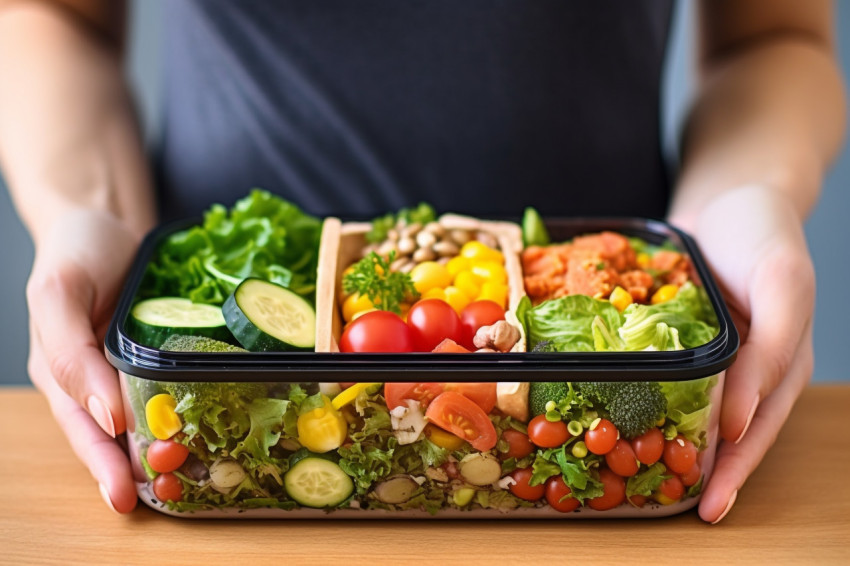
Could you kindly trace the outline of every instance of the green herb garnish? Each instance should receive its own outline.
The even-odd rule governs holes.
[[[409,295],[415,297],[419,295],[409,274],[390,270],[390,265],[395,259],[396,254],[393,250],[386,259],[373,251],[354,265],[352,271],[343,278],[343,288],[346,293],[358,293],[362,296],[366,296],[378,309],[392,312],[401,315],[400,303]]]

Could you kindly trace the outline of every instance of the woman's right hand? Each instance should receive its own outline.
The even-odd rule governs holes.
[[[54,416],[80,460],[88,467],[108,505],[118,512],[127,513],[136,506],[137,495],[128,457],[116,437],[125,432],[126,423],[117,372],[104,358],[103,341],[126,274],[139,242],[138,237],[113,216],[107,213],[81,209],[61,216],[37,245],[34,264],[27,286],[27,298],[30,317],[30,350],[28,369],[33,383],[47,398]]]

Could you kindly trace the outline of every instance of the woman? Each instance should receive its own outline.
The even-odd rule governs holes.
[[[370,215],[425,199],[439,209],[484,215],[515,214],[528,204],[552,215],[611,213],[662,216],[696,236],[732,307],[743,339],[738,359],[726,376],[717,467],[700,503],[699,515],[715,523],[728,513],[741,486],[769,448],[812,371],[811,323],[815,278],[801,225],[817,198],[821,179],[843,136],[844,96],[834,52],[830,2],[781,0],[704,1],[699,8],[700,82],[683,143],[681,168],[670,195],[659,149],[659,81],[670,3],[644,2],[586,7],[558,2],[357,2],[181,2],[168,2],[164,139],[158,155],[161,216],[182,216],[218,201],[230,203],[254,184],[273,190],[318,214]],[[102,355],[102,337],[134,249],[157,217],[153,186],[122,68],[125,3],[111,0],[6,1],[0,3],[0,159],[17,207],[34,240],[36,257],[27,292],[31,318],[30,373],[112,509],[128,513],[137,503],[128,460],[115,438],[126,429],[116,373]]]

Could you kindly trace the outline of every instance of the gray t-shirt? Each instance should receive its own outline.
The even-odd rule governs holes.
[[[519,216],[524,206],[533,205],[548,215],[622,215],[663,216],[669,194],[667,175],[660,149],[660,80],[671,8],[668,0],[569,2],[558,0],[322,0],[170,0],[166,5],[165,85],[163,141],[157,152],[161,205],[165,219],[197,214],[213,202],[231,203],[256,186],[275,192],[313,213],[362,218],[426,200],[442,210],[491,216]]]

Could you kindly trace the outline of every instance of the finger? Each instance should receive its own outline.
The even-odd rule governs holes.
[[[796,354],[805,327],[810,321],[814,307],[814,273],[810,261],[804,254],[787,252],[783,249],[766,257],[760,268],[753,273],[749,289],[751,321],[746,338],[739,351],[737,360],[727,372],[724,390],[720,427],[722,438],[731,441],[739,441],[746,432],[760,401],[766,399],[784,378]]]
[[[700,501],[699,516],[706,521],[715,522],[723,518],[733,503],[738,491],[761,461],[768,450],[774,443],[796,400],[810,379],[813,367],[813,350],[811,344],[812,327],[810,322],[804,332],[804,337],[782,383],[758,406],[748,432],[741,442],[737,443],[726,441],[719,445],[715,469]]]
[[[46,361],[45,371],[51,375],[62,389],[91,415],[105,432],[113,437],[125,431],[125,421],[116,371],[107,362],[102,352],[101,343],[95,335],[92,326],[92,311],[94,296],[94,286],[82,270],[70,263],[49,272],[47,276],[38,275],[43,272],[37,267],[27,287],[28,302],[37,337]]]
[[[110,507],[120,513],[127,513],[134,509],[137,501],[137,494],[128,457],[115,439],[110,438],[75,401],[64,392],[50,377],[48,368],[40,343],[36,339],[31,341],[31,350],[29,366],[31,376],[34,382],[46,397],[54,417],[68,439],[77,457],[86,465],[94,479],[98,482],[102,497]]]

